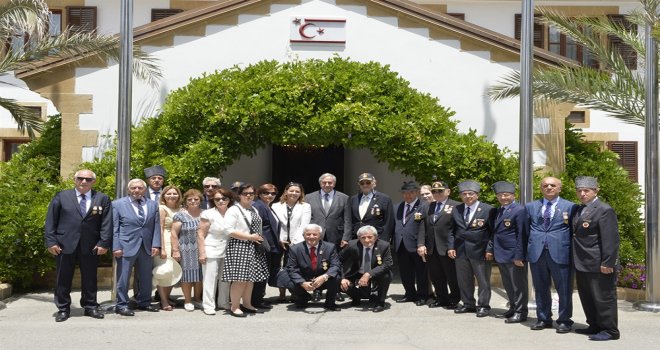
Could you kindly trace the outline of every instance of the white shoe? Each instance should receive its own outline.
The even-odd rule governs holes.
[[[184,305],[184,309],[189,312],[190,312],[194,311],[195,307],[194,308],[194,304],[190,303],[185,303]]]
[[[204,314],[209,315],[215,315],[216,313],[216,311],[212,309],[205,309],[203,310]]]

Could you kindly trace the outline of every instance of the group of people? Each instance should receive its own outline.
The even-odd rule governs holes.
[[[91,170],[80,170],[74,175],[75,189],[58,192],[49,205],[45,233],[46,248],[57,260],[56,321],[61,322],[69,318],[71,282],[76,261],[80,264],[82,285],[81,305],[86,316],[104,318],[96,299],[96,270],[99,256],[111,250],[117,264],[117,303],[115,312],[124,316],[134,316],[134,309],[149,311],[171,311],[175,306],[170,299],[171,286],[180,280],[187,312],[199,307],[208,315],[225,308],[233,317],[245,317],[273,307],[264,297],[267,284],[279,289],[278,302],[294,302],[297,308],[305,308],[310,301],[319,301],[325,289],[324,309],[339,312],[336,302],[344,300],[342,292],[349,296],[353,307],[368,299],[374,312],[385,311],[388,288],[392,280],[393,254],[396,258],[405,294],[396,303],[412,302],[419,306],[442,307],[457,314],[472,313],[481,318],[490,314],[490,278],[493,261],[498,265],[510,308],[497,316],[512,324],[526,321],[528,312],[527,267],[531,270],[537,308],[537,322],[531,326],[532,331],[553,327],[551,281],[560,295],[556,331],[563,334],[572,331],[572,284],[574,272],[578,291],[587,319],[588,328],[574,330],[596,340],[618,339],[615,277],[619,240],[616,215],[610,206],[598,199],[599,185],[594,177],[578,177],[575,182],[581,206],[560,198],[561,181],[551,176],[541,181],[542,199],[523,205],[515,201],[515,184],[503,181],[491,185],[499,203],[497,208],[480,201],[481,185],[472,179],[457,184],[461,203],[450,199],[451,190],[444,180],[420,187],[415,181],[404,182],[401,188],[402,201],[395,206],[389,196],[376,190],[376,179],[370,172],[358,175],[358,194],[350,196],[335,190],[336,177],[328,173],[319,176],[319,189],[306,196],[302,185],[294,182],[287,184],[277,202],[278,188],[268,183],[257,187],[239,181],[225,189],[218,178],[203,179],[204,192],[193,189],[183,192],[175,186],[164,186],[166,170],[158,166],[145,169],[146,182],[135,178],[128,183],[128,195],[111,202],[107,195],[94,191],[95,175]],[[134,304],[130,303],[127,289],[135,265]],[[160,308],[151,305],[151,292],[155,283]],[[156,271],[169,271],[166,278]],[[474,279],[479,288],[476,300]]]

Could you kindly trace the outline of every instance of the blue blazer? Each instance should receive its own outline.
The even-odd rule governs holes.
[[[494,230],[493,241],[493,248],[494,258],[497,263],[513,263],[513,260],[524,260],[526,255],[529,227],[527,219],[527,212],[524,206],[514,201],[499,217],[496,216],[493,226]]]
[[[412,204],[411,210],[407,213],[405,225],[403,222],[403,215],[406,203],[404,202],[399,203],[396,207],[397,208],[396,212],[394,234],[394,244],[395,252],[398,252],[402,244],[406,250],[411,253],[416,252],[417,248],[419,226],[424,225],[422,218],[426,207],[421,205],[420,199],[416,199]]]
[[[147,212],[147,216],[144,222],[140,221],[132,206],[130,196],[126,196],[112,202],[113,228],[113,251],[122,250],[125,257],[131,257],[137,255],[141,246],[147,254],[151,256],[151,248],[161,248],[160,221],[159,209],[156,202],[151,200],[146,200]]]
[[[464,218],[465,208],[465,204],[460,204],[452,210],[452,216],[454,223],[453,230],[448,238],[448,246],[449,250],[456,250],[456,256],[460,258],[466,257],[475,260],[485,260],[485,253],[493,253],[492,232],[492,226],[495,209],[487,203],[479,202],[472,219],[469,223],[465,223]]]
[[[341,276],[341,265],[336,248],[335,244],[323,241],[319,241],[317,252],[317,267],[313,271],[311,267],[311,260],[306,242],[303,241],[290,247],[286,269],[288,276],[293,283],[298,285],[304,282],[312,279],[323,274],[326,274],[331,277],[338,278]]]
[[[528,246],[527,260],[532,263],[536,263],[543,252],[544,246],[544,242],[547,242],[548,249],[550,256],[555,263],[562,264],[569,264],[571,253],[571,235],[572,219],[574,212],[578,207],[576,204],[559,197],[549,228],[545,229],[542,212],[543,203],[543,199],[532,202],[526,204],[528,221],[530,228]]]
[[[253,202],[253,207],[256,209],[260,216],[262,221],[262,230],[263,236],[267,239],[270,246],[270,252],[275,253],[279,253],[281,250],[279,242],[280,222],[276,219],[274,214],[272,210],[266,205],[266,203],[258,199]]]

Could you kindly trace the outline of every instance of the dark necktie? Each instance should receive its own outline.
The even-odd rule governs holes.
[[[466,208],[464,220],[467,223],[469,223],[470,215],[470,207],[468,206],[466,206]]]
[[[363,272],[366,273],[370,273],[371,271],[371,265],[370,248],[366,248],[365,251],[363,262]]]
[[[405,224],[407,220],[407,216],[410,210],[410,204],[406,204],[405,209],[404,207],[403,220],[402,219],[404,225]]]
[[[323,208],[326,213],[328,212],[330,205],[329,198],[329,194],[327,193],[324,194]]]
[[[138,199],[136,200],[138,211],[138,216],[140,220],[141,224],[145,222],[145,215],[144,210],[142,206],[142,199]]]
[[[154,201],[158,202],[159,200],[159,196],[160,192],[159,191],[155,191],[153,192],[154,196]]]
[[[502,216],[503,213],[505,209],[504,207],[500,207],[498,210],[497,215],[497,220],[499,220]]]
[[[310,247],[310,251],[311,269],[315,271],[317,267],[317,262],[316,247]]]
[[[85,217],[87,212],[86,201],[86,196],[85,194],[81,194],[80,196],[81,198],[79,204],[80,208],[79,209],[82,216]]]
[[[551,221],[551,214],[552,202],[547,202],[546,207],[543,214],[543,220],[545,229],[547,229],[550,227]]]

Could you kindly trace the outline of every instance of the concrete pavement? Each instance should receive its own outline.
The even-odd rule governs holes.
[[[389,309],[379,314],[360,308],[351,308],[347,299],[341,312],[324,312],[319,303],[302,311],[296,310],[289,304],[280,304],[264,314],[238,319],[220,311],[214,316],[207,316],[200,310],[187,312],[180,307],[171,312],[136,312],[136,317],[123,317],[109,312],[103,320],[84,317],[78,305],[79,291],[73,294],[72,318],[62,323],[55,323],[54,316],[56,309],[52,302],[53,292],[33,293],[15,296],[5,301],[7,308],[0,311],[0,350],[25,349],[230,349],[235,350],[258,349],[519,349],[627,349],[640,350],[660,348],[660,314],[636,311],[629,302],[619,301],[619,323],[622,337],[619,341],[599,342],[588,341],[586,336],[574,333],[558,334],[552,329],[532,331],[528,328],[536,319],[531,317],[525,324],[507,324],[492,316],[505,308],[504,290],[493,288],[491,317],[479,319],[473,314],[456,315],[452,311],[416,306],[412,303],[398,304],[393,301],[403,295],[402,285],[396,283],[391,286],[388,301]],[[574,320],[579,328],[584,326],[584,316],[576,291],[574,295]],[[99,301],[110,300],[110,291],[99,291]],[[275,298],[276,290],[268,287],[268,298]],[[181,289],[173,290],[173,295],[181,297]]]

